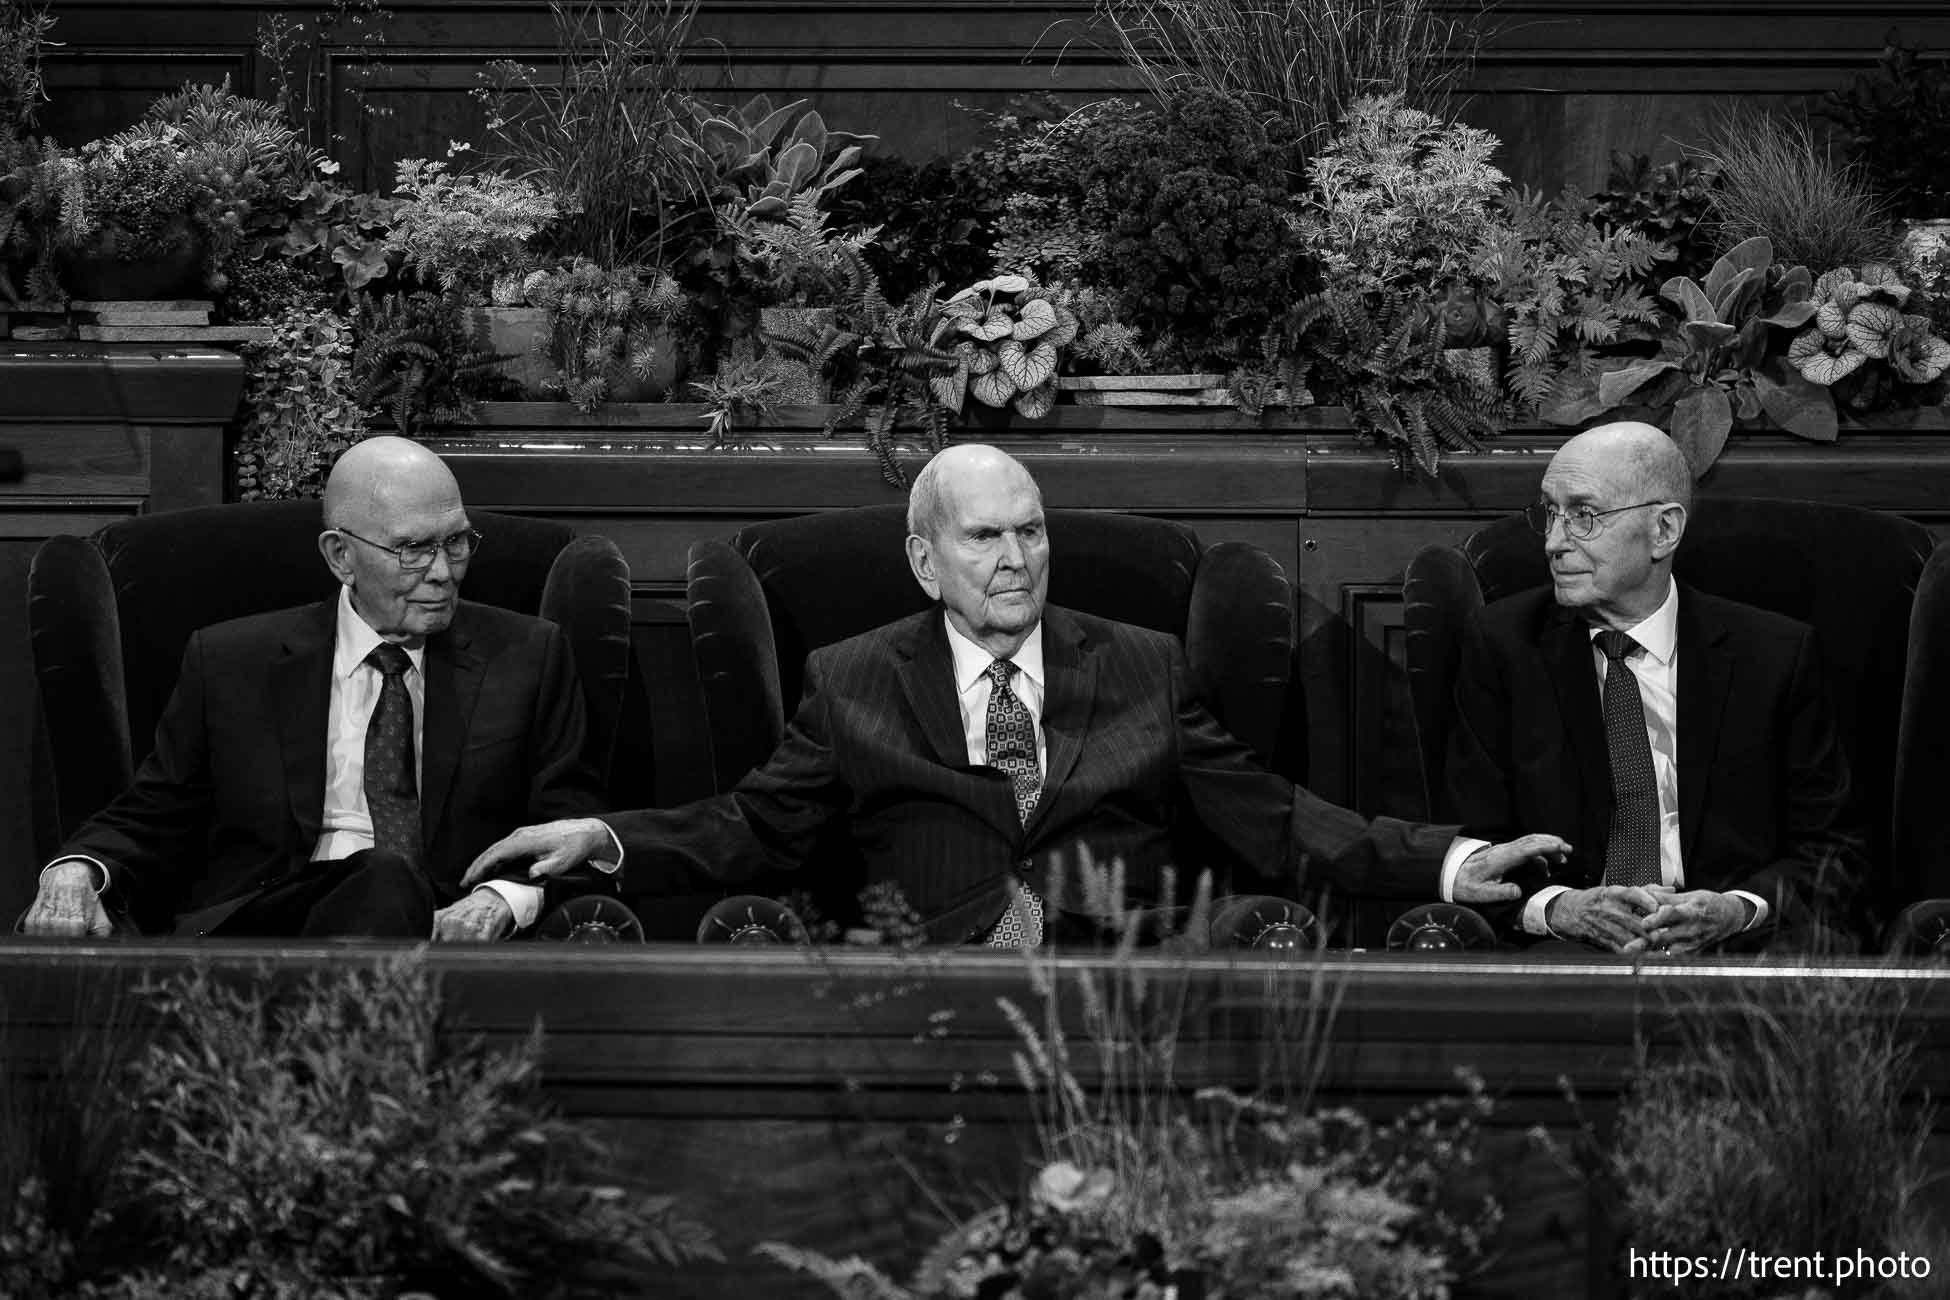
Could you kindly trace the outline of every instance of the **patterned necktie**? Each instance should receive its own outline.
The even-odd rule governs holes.
[[[1027,823],[1039,799],[1042,781],[1032,717],[1008,684],[1017,667],[1013,662],[997,659],[987,669],[992,686],[986,717],[987,763],[1010,776],[1020,821]],[[1043,900],[1020,879],[1020,893],[995,925],[987,940],[990,945],[1007,947],[1036,946],[1043,940]]]
[[[1613,789],[1614,805],[1607,845],[1603,882],[1607,886],[1642,886],[1661,882],[1659,796],[1638,681],[1625,660],[1641,647],[1628,634],[1614,630],[1600,631],[1595,642],[1609,661],[1603,691],[1603,711]]]
[[[371,651],[364,661],[383,675],[380,697],[369,721],[364,748],[363,783],[372,824],[375,849],[395,852],[412,865],[422,865],[421,828],[413,733],[413,710],[404,675],[412,663],[405,649],[390,643],[381,643]]]

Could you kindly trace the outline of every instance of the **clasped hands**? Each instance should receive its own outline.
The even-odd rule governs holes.
[[[1545,919],[1552,933],[1562,938],[1581,940],[1622,955],[1649,952],[1685,953],[1700,951],[1746,928],[1750,905],[1735,895],[1708,890],[1679,890],[1664,884],[1641,886],[1604,886],[1569,890],[1551,899]]]
[[[113,923],[97,892],[98,879],[96,868],[87,862],[71,860],[55,864],[47,870],[21,925],[22,933],[33,936],[105,938],[113,934]],[[435,912],[431,938],[440,942],[492,942],[506,937],[514,928],[514,917],[508,903],[491,889],[467,893],[454,903]]]

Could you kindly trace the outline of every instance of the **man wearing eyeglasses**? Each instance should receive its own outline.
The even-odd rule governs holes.
[[[1616,423],[1572,437],[1552,459],[1527,517],[1543,540],[1551,584],[1477,610],[1465,630],[1445,779],[1446,814],[1490,839],[1514,823],[1571,841],[1570,860],[1526,886],[1511,927],[1538,940],[1567,940],[1617,952],[1690,952],[1814,934],[1810,921],[1837,916],[1864,871],[1863,842],[1844,817],[1850,781],[1810,627],[1790,619],[1686,587],[1671,572],[1692,503],[1692,477],[1684,456],[1664,432],[1646,423]]]
[[[534,922],[541,891],[526,883],[494,881],[463,894],[459,876],[474,854],[527,819],[592,812],[601,807],[596,774],[582,761],[585,721],[568,642],[553,623],[460,599],[460,586],[482,537],[472,529],[454,476],[432,451],[402,438],[374,437],[351,447],[334,467],[326,488],[319,548],[340,589],[334,600],[216,625],[193,634],[152,751],[129,790],[80,829],[46,870],[22,928],[34,934],[104,934],[112,929],[105,900],[151,918],[171,916],[176,933],[193,936],[344,936],[492,940]]]

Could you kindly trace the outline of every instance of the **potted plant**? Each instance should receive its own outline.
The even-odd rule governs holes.
[[[398,200],[383,247],[400,256],[403,268],[416,274],[423,284],[436,285],[468,312],[471,325],[487,352],[502,355],[501,372],[525,391],[539,392],[554,374],[547,357],[548,316],[544,309],[525,304],[521,283],[534,267],[529,243],[558,218],[557,199],[532,181],[491,171],[455,174],[446,162],[407,158],[396,165],[395,194]]]
[[[524,290],[529,302],[547,313],[549,355],[557,374],[546,387],[587,414],[605,402],[658,401],[682,378],[687,359],[674,327],[686,308],[683,291],[669,274],[630,266],[609,270],[579,257],[567,270],[531,274]]]

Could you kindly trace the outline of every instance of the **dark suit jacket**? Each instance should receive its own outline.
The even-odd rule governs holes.
[[[1046,772],[1043,793],[1026,827],[1019,823],[1008,778],[996,768],[970,766],[954,688],[951,652],[939,610],[920,613],[815,652],[808,660],[804,696],[777,752],[729,793],[679,808],[610,815],[632,874],[670,884],[690,871],[727,883],[805,862],[822,827],[840,818],[867,880],[896,882],[935,941],[958,942],[988,930],[1003,911],[1012,869],[1045,895],[1051,859],[1063,854],[1073,869],[1082,845],[1101,863],[1121,856],[1133,900],[1156,898],[1162,866],[1175,864],[1189,893],[1193,863],[1183,853],[1193,817],[1224,846],[1232,885],[1291,895],[1311,866],[1341,887],[1396,897],[1433,898],[1452,829],[1368,819],[1326,803],[1261,768],[1189,692],[1182,648],[1169,636],[1049,606],[1044,616]]]
[[[1818,906],[1836,917],[1863,877],[1865,844],[1847,815],[1849,775],[1810,627],[1788,618],[1682,586],[1677,614],[1678,689],[1677,728],[1681,857],[1687,888],[1747,890],[1769,901],[1774,922],[1803,923]],[[1456,689],[1456,719],[1445,769],[1444,813],[1462,820],[1467,832],[1497,841],[1515,828],[1560,834],[1573,845],[1572,861],[1546,880],[1525,880],[1527,894],[1547,883],[1584,888],[1601,883],[1613,800],[1600,690],[1586,621],[1558,605],[1549,587],[1514,595],[1476,612],[1466,627]]]
[[[61,851],[105,862],[113,890],[145,919],[173,916],[177,933],[204,934],[245,902],[305,866],[321,832],[326,774],[326,740],[336,600],[205,627],[189,639],[176,688],[158,724],[154,747],[129,789],[82,827]],[[480,851],[522,823],[591,813],[601,807],[597,774],[583,761],[585,715],[568,642],[555,624],[463,600],[448,631],[427,640],[421,768],[422,814],[428,870],[442,905],[457,896],[459,876]]]

